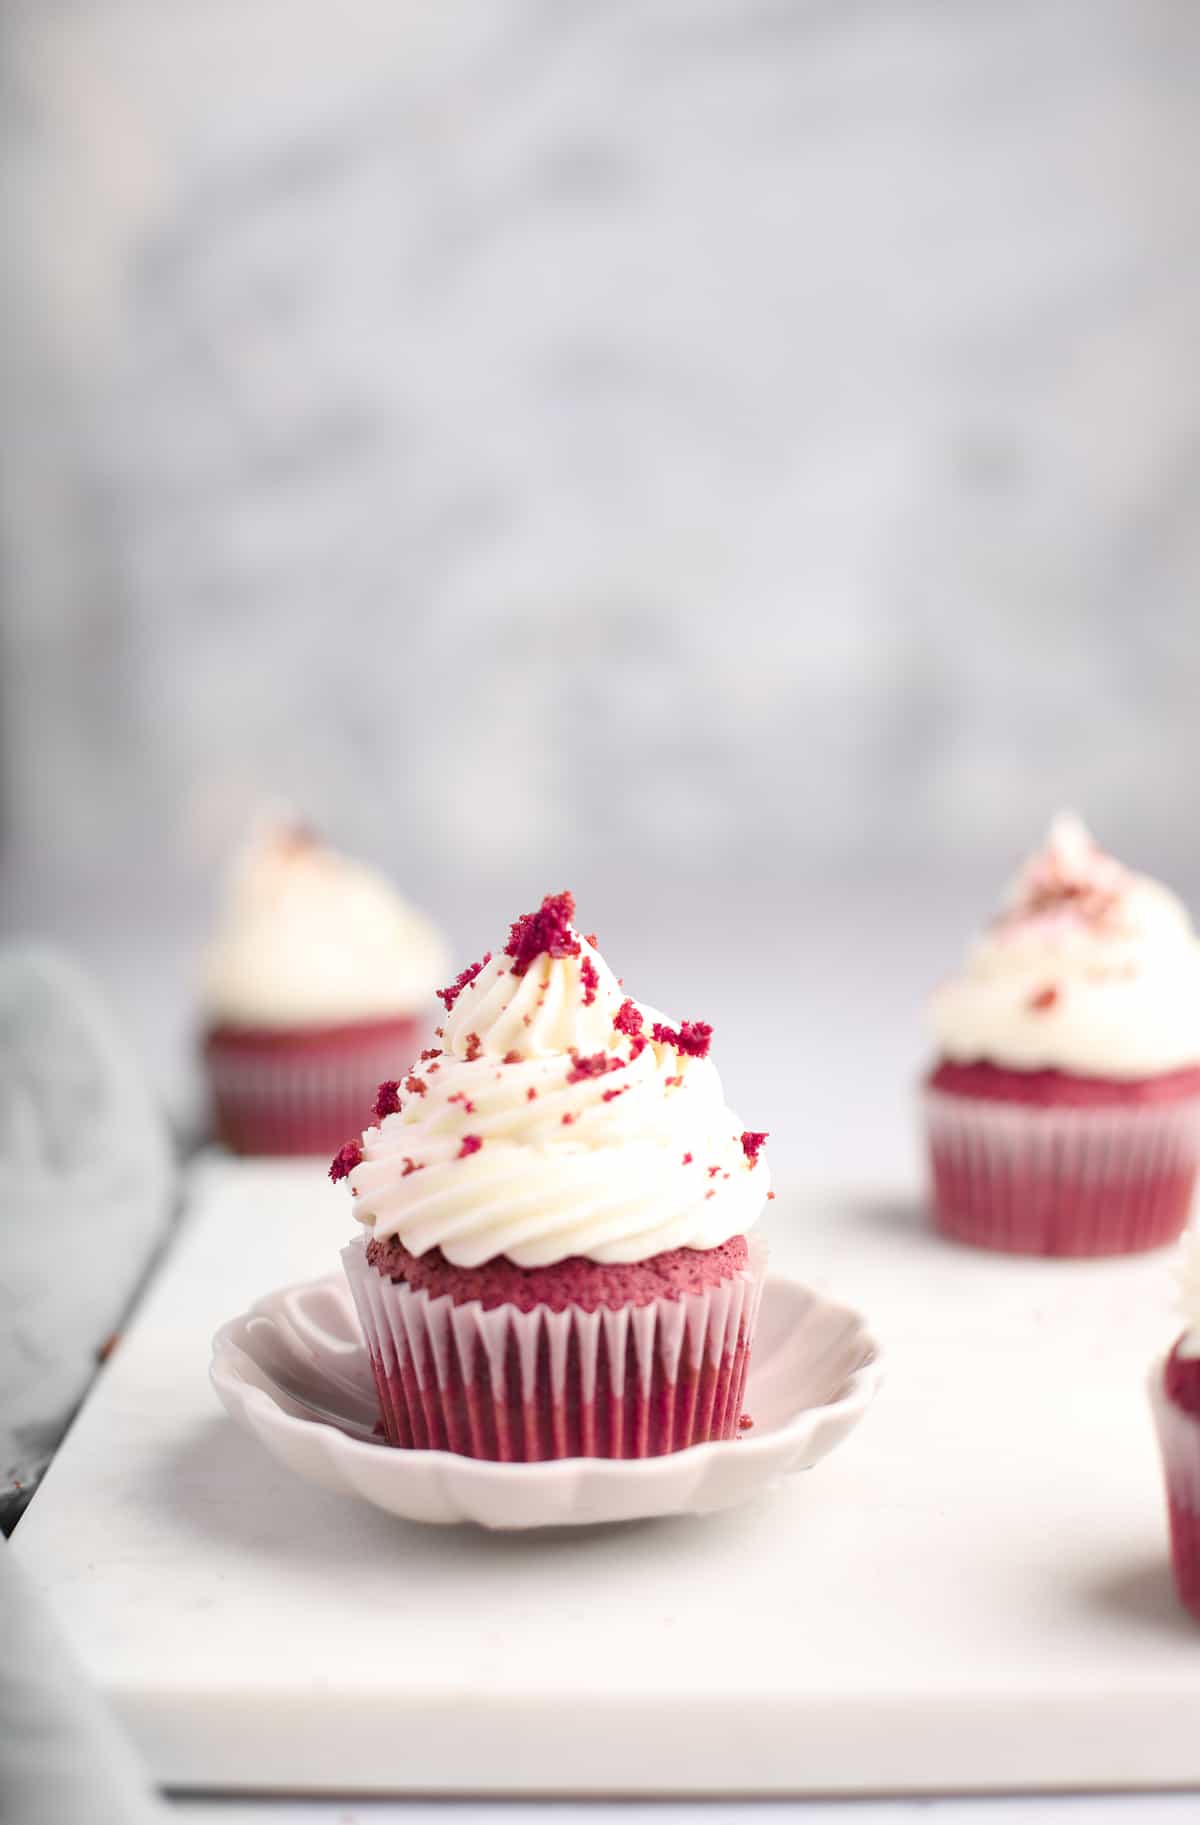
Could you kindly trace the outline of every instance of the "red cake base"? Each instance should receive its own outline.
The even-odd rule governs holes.
[[[928,1077],[924,1091],[934,1226],[947,1238],[988,1249],[1048,1256],[1098,1256],[1142,1251],[1175,1241],[1187,1223],[1200,1155],[1200,1070],[1193,1069],[1129,1083],[1079,1077],[1055,1071],[1017,1072],[979,1062],[962,1065],[943,1060]]]
[[[387,1440],[398,1448],[439,1449],[506,1463],[573,1457],[644,1458],[676,1451],[701,1442],[738,1436],[766,1251],[740,1237],[713,1251],[674,1250],[641,1264],[609,1267],[577,1259],[529,1271],[501,1259],[476,1270],[457,1270],[435,1252],[417,1262],[421,1286],[390,1276],[406,1252],[395,1243],[349,1247],[343,1257],[369,1348]]]
[[[1165,1475],[1172,1561],[1179,1597],[1184,1606],[1200,1620],[1200,1359],[1181,1356],[1179,1343],[1169,1356],[1164,1373],[1156,1374],[1152,1397]]]
[[[203,1047],[212,1096],[215,1137],[236,1153],[262,1155],[329,1154],[369,1122],[380,1081],[403,1077],[427,1038],[429,1027],[423,1017],[409,1017],[282,1032],[217,1026],[205,1033]]]

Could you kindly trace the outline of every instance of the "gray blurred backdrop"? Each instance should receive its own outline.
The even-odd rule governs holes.
[[[720,1022],[718,1055],[733,1102],[812,1167],[886,1179],[908,1162],[908,1081],[921,1056],[920,1002],[1058,803],[1074,803],[1124,856],[1200,892],[1194,821],[1200,643],[1200,10],[1189,0],[861,0],[645,0],[637,6],[540,1],[10,0],[0,16],[0,516],[0,894],[5,922],[60,935],[101,971],[173,1100],[186,1100],[191,978],[221,859],[262,797],[288,800],[439,913],[465,960],[542,891],[571,883],[615,964],[645,998]]]

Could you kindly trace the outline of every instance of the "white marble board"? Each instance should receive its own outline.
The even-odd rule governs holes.
[[[841,1793],[1200,1784],[1200,1631],[1176,1609],[1168,1572],[1158,1468],[1144,1397],[1145,1365],[1171,1334],[1169,1258],[1086,1264],[1032,1263],[980,1256],[937,1243],[905,1201],[781,1193],[770,1214],[777,1263],[864,1307],[890,1353],[886,1387],[861,1429],[826,1463],[749,1508],[714,1517],[528,1537],[412,1527],[291,1478],[224,1417],[207,1383],[208,1339],[218,1323],[275,1284],[324,1272],[345,1232],[344,1204],[312,1164],[242,1166],[214,1159],[197,1170],[186,1227],[15,1536],[17,1551],[165,1784],[187,1789],[517,1793]]]

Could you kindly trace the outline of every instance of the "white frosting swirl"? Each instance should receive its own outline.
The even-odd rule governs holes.
[[[1185,1331],[1179,1346],[1181,1356],[1200,1359],[1200,1227],[1194,1221],[1182,1240],[1178,1266],[1179,1305],[1185,1324]]]
[[[234,869],[220,932],[206,958],[203,992],[209,1020],[245,1028],[288,1029],[403,1016],[426,1009],[447,967],[447,952],[433,924],[404,901],[380,874],[325,847],[302,830],[276,827],[253,838]]]
[[[1019,873],[1001,916],[971,948],[961,973],[942,984],[931,999],[931,1025],[941,1056],[961,1063],[982,1060],[1013,1069],[1053,1069],[1114,1080],[1137,1079],[1200,1064],[1200,950],[1184,905],[1164,885],[1129,871],[1098,849],[1078,819],[1064,814],[1054,820],[1045,846]]]
[[[726,1107],[718,1074],[707,1057],[691,1057],[649,1035],[662,1016],[643,1007],[645,1045],[613,1025],[626,997],[602,958],[581,938],[579,955],[536,957],[524,975],[514,975],[511,956],[497,956],[461,991],[445,1023],[442,1056],[416,1062],[400,1108],[363,1136],[363,1160],[349,1176],[356,1214],[379,1238],[397,1236],[412,1254],[439,1247],[450,1262],[466,1268],[503,1255],[522,1267],[543,1266],[575,1255],[606,1263],[638,1262],[671,1248],[712,1249],[755,1224],[770,1188],[766,1162],[753,1163],[742,1147],[740,1120]]]

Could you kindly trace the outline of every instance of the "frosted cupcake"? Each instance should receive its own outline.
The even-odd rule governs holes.
[[[252,841],[234,871],[221,930],[205,962],[205,1051],[218,1137],[239,1153],[262,1154],[326,1153],[363,1117],[378,1083],[419,1047],[432,1028],[435,986],[445,973],[446,951],[434,927],[375,872],[326,848],[304,829],[274,828]]]
[[[339,1152],[330,1176],[347,1179],[363,1234],[342,1255],[370,1351],[387,1438],[396,1446],[446,1449],[479,1458],[520,1461],[577,1456],[646,1457],[737,1434],[766,1256],[752,1230],[770,1194],[762,1133],[746,1131],[725,1104],[705,1022],[673,1022],[628,998],[589,938],[574,930],[572,896],[560,893],[514,924],[504,951],[469,967],[442,994],[448,1012],[436,1046],[424,1049],[405,1078],[380,1085],[375,1125]]]
[[[935,1226],[949,1238],[994,1249],[1052,1256],[1104,1255],[1148,1249],[1176,1239],[1188,1218],[1200,1148],[1200,950],[1185,908],[1165,886],[1128,870],[1099,849],[1076,818],[1058,817],[1043,848],[1020,871],[1001,915],[973,946],[960,973],[936,990],[930,1011],[938,1057],[924,1088]]]

